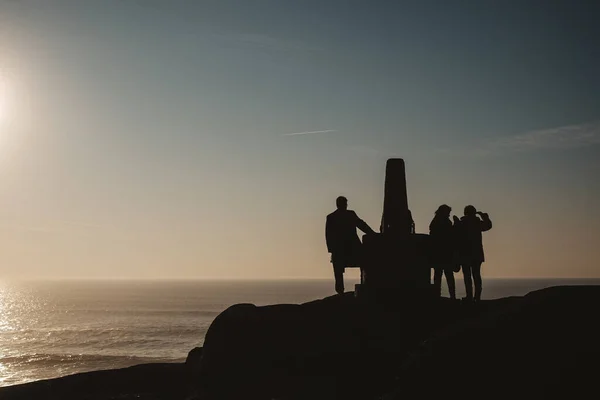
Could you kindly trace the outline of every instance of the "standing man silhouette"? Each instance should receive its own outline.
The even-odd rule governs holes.
[[[347,209],[348,200],[343,196],[339,196],[336,200],[337,210],[327,216],[325,233],[328,252],[331,253],[331,262],[333,265],[335,281],[335,289],[338,294],[344,293],[344,286],[343,275],[346,267],[355,266],[361,266],[362,260],[362,244],[357,234],[356,228],[366,233],[375,234],[376,232],[366,223],[352,210]]]
[[[473,282],[475,287],[475,302],[481,299],[482,288],[481,265],[485,260],[482,237],[482,232],[489,231],[492,227],[492,222],[487,213],[478,212],[474,206],[469,205],[464,208],[464,215],[460,220],[455,216],[453,217],[455,224],[458,228],[459,240],[459,255],[461,262],[466,290],[466,300],[470,301],[473,300]]]

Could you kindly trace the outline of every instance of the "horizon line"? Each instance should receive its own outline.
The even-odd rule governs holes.
[[[152,278],[130,277],[4,277],[0,279],[0,283],[14,281],[154,281],[179,281],[242,281],[253,282],[276,281],[331,281],[331,278],[311,277],[288,277],[266,278],[244,278],[222,277],[158,277]],[[487,277],[486,280],[600,280],[600,276],[596,277],[580,277],[582,276],[566,277],[547,276],[537,277],[530,276],[524,277],[507,276],[505,277]],[[349,281],[359,281],[360,278],[347,277]]]

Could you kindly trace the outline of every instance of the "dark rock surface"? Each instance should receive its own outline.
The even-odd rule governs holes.
[[[236,305],[225,311],[216,318],[206,335],[204,350],[199,369],[198,381],[203,399],[247,398],[268,399],[276,398],[295,399],[330,399],[334,398],[365,399],[383,395],[392,389],[400,366],[419,346],[422,341],[444,327],[473,319],[505,308],[519,301],[519,297],[485,302],[478,307],[465,307],[459,302],[443,299],[420,303],[408,298],[393,307],[383,308],[361,302],[348,293],[342,296],[335,296],[301,305],[282,305],[259,307],[247,304]]]
[[[0,389],[0,400],[32,400],[36,399],[61,400],[118,400],[140,399],[147,400],[170,400],[185,399],[190,391],[190,375],[183,363],[157,363],[155,364],[144,364],[126,368],[110,370],[105,370],[76,374],[64,377],[11,386]]]
[[[207,333],[203,348],[192,349],[185,364],[149,364],[117,370],[94,372],[0,389],[0,399],[168,399],[179,400],[254,399],[381,399],[463,397],[488,398],[545,398],[552,394],[572,398],[578,395],[596,396],[595,380],[599,373],[600,329],[597,316],[600,303],[600,286],[562,286],[535,291],[525,296],[485,301],[473,306],[446,299],[421,302],[408,298],[392,307],[382,308],[359,301],[350,294],[335,296],[299,305],[288,304],[258,307],[248,304],[232,306],[217,317]]]
[[[419,393],[423,398],[436,398],[453,392],[461,396],[477,395],[486,398],[581,398],[598,397],[600,389],[598,379],[600,372],[600,325],[599,320],[600,286],[577,286],[573,287],[554,287],[529,293],[517,302],[492,313],[485,313],[477,319],[451,325],[429,338],[399,372],[396,389],[386,396],[384,400],[399,400],[409,394]]]

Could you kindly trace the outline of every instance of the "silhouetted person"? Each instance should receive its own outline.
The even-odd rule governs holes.
[[[482,238],[482,232],[489,231],[492,227],[492,223],[487,213],[478,212],[473,205],[467,205],[464,210],[464,216],[459,220],[454,216],[455,224],[458,228],[459,238],[459,246],[460,260],[463,272],[466,291],[466,300],[473,300],[473,281],[475,288],[475,301],[481,300],[482,287],[481,266],[485,259]]]
[[[362,262],[362,244],[357,234],[356,227],[366,233],[377,233],[372,229],[361,219],[357,215],[354,211],[347,209],[347,199],[341,196],[336,199],[337,210],[327,216],[326,221],[326,242],[329,254],[331,252],[331,261],[333,265],[335,281],[335,289],[338,294],[344,293],[343,273],[345,272],[345,268],[351,266],[361,266]]]
[[[453,223],[450,219],[451,208],[447,205],[443,204],[437,210],[434,217],[429,226],[430,235],[433,247],[432,258],[434,269],[434,284],[437,290],[438,295],[441,296],[442,274],[445,275],[451,300],[456,298],[455,291],[454,267],[455,255],[455,235]]]

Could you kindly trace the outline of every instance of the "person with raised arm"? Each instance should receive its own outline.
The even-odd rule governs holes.
[[[481,267],[485,259],[482,236],[482,232],[489,231],[492,227],[492,222],[487,213],[477,211],[473,205],[467,205],[464,209],[464,216],[459,219],[455,215],[453,218],[457,228],[459,257],[464,279],[466,291],[466,301],[481,301],[482,287]],[[473,285],[474,283],[475,292],[473,297]]]

